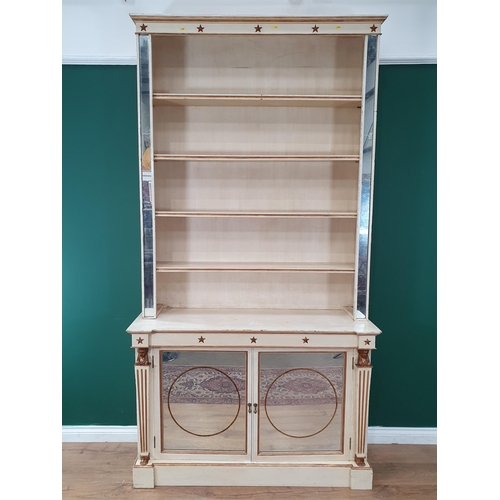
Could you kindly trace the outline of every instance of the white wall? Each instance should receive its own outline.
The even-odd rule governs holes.
[[[436,40],[436,0],[343,0],[148,0],[62,0],[62,59],[64,64],[135,64],[135,29],[129,14],[201,15],[263,15],[302,16],[389,15],[382,27],[381,54],[381,63],[437,63]]]

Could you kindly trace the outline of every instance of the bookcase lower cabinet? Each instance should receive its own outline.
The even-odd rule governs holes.
[[[151,488],[155,486],[300,486],[349,487],[353,489],[372,489],[372,470],[367,460],[366,437],[371,370],[370,351],[374,348],[375,336],[344,335],[357,347],[338,347],[330,340],[331,346],[312,347],[322,343],[313,333],[302,337],[303,348],[272,347],[256,347],[266,334],[244,335],[253,347],[244,348],[237,346],[208,347],[210,334],[188,335],[196,338],[197,346],[155,346],[154,335],[133,336],[136,357],[138,455],[133,471],[134,488]]]

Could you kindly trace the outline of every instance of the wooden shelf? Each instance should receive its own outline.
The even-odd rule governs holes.
[[[196,106],[276,106],[329,107],[348,107],[352,108],[361,107],[362,95],[277,95],[255,94],[185,94],[163,93],[153,93],[153,104],[167,106],[175,105]]]
[[[359,162],[359,155],[312,155],[308,154],[302,155],[271,155],[267,154],[257,155],[213,154],[154,154],[154,161],[326,161]]]
[[[285,272],[316,273],[354,273],[355,269],[354,265],[327,263],[302,263],[268,262],[258,263],[252,262],[157,262],[156,268],[157,272]]]
[[[156,211],[155,213],[156,217],[252,217],[275,218],[331,218],[354,219],[358,216],[356,212],[321,212],[305,211],[301,212],[297,211],[291,212],[270,212],[248,211],[237,212],[235,211]]]

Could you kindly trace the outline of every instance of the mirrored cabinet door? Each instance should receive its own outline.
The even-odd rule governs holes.
[[[161,453],[190,454],[231,454],[244,455],[248,453],[247,425],[247,382],[248,361],[246,352],[184,350],[174,351],[160,350],[161,434]]]
[[[260,352],[258,356],[258,390],[259,394],[258,449],[257,454],[260,458],[275,455],[311,454],[315,455],[344,454],[344,408],[346,352]]]

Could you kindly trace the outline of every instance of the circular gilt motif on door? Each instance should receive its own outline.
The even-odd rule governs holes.
[[[286,436],[294,438],[306,438],[319,434],[329,426],[335,416],[338,405],[337,391],[331,381],[324,375],[318,371],[307,368],[294,368],[283,373],[273,380],[266,393],[264,401],[264,407],[266,415],[270,423],[277,431]],[[280,404],[281,400],[286,400],[286,405]]]
[[[178,427],[190,434],[202,437],[208,437],[220,434],[230,428],[238,417],[240,411],[241,397],[236,382],[227,374],[216,368],[200,366],[188,369],[177,376],[170,386],[167,397],[167,406],[171,417]]]

